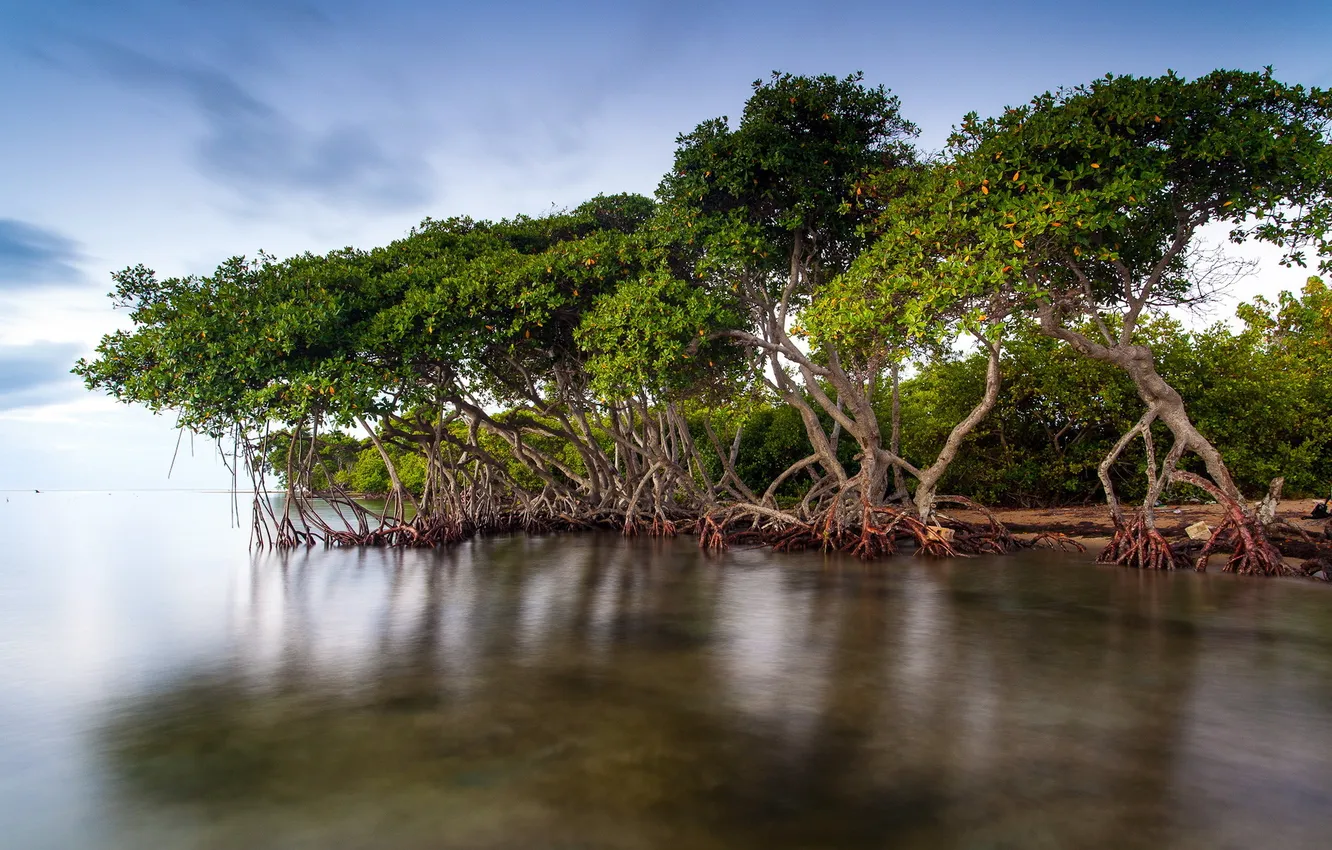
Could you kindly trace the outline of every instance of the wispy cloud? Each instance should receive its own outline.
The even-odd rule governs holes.
[[[75,242],[53,231],[15,219],[0,219],[0,292],[31,288],[35,286],[67,284],[82,282],[82,275],[75,265],[80,258],[80,253]]]
[[[163,60],[110,42],[84,41],[80,52],[102,72],[143,92],[179,98],[203,119],[205,130],[197,151],[200,166],[207,175],[246,195],[257,198],[295,191],[338,202],[350,202],[377,208],[402,208],[418,206],[432,199],[436,178],[429,164],[415,152],[396,150],[385,144],[365,125],[347,121],[316,128],[300,125],[242,83],[236,75],[205,63]]]
[[[80,386],[78,379],[70,374],[71,368],[84,347],[77,344],[59,343],[36,343],[22,346],[7,345],[0,347],[0,411],[4,411],[68,400],[77,396]]]

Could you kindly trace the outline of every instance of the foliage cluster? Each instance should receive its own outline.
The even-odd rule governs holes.
[[[1257,73],[1217,71],[1194,80],[1107,76],[984,119],[967,115],[939,156],[922,157],[896,97],[861,78],[778,74],[757,82],[739,120],[713,119],[678,137],[675,160],[654,198],[615,194],[536,218],[430,220],[384,248],[225,261],[212,275],[162,279],[142,265],[116,273],[115,303],[129,309],[134,328],[111,335],[76,370],[92,388],[180,416],[181,426],[241,445],[255,475],[276,472],[290,492],[389,491],[400,523],[408,500],[430,521],[483,525],[502,515],[532,525],[671,528],[722,512],[755,523],[831,528],[893,501],[931,523],[940,485],[993,502],[1054,503],[1087,497],[1099,486],[1122,521],[1117,492],[1152,505],[1176,480],[1199,481],[1232,502],[1277,472],[1307,493],[1326,481],[1326,383],[1318,366],[1329,338],[1329,296],[1321,285],[1242,308],[1243,330],[1182,331],[1162,310],[1211,297],[1229,266],[1196,250],[1198,229],[1221,221],[1237,242],[1253,238],[1283,246],[1285,263],[1330,265],[1327,232],[1332,220],[1332,96]],[[284,517],[284,542],[309,536]]]

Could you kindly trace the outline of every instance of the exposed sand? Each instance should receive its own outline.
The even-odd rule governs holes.
[[[1108,538],[1113,530],[1108,507],[1101,503],[1086,506],[1040,509],[997,509],[993,512],[1015,533],[1059,532],[1072,537],[1089,538]],[[1202,520],[1215,527],[1223,517],[1220,505],[1180,504],[1157,509],[1157,526],[1168,538],[1185,537],[1185,526]],[[1321,537],[1328,520],[1307,519],[1315,503],[1314,499],[1284,500],[1279,505],[1278,518],[1316,537]],[[970,522],[983,522],[984,518],[971,511],[947,511],[951,515]]]

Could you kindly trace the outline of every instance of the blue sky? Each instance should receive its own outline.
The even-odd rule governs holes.
[[[124,321],[105,298],[111,270],[141,262],[167,275],[209,271],[224,257],[263,249],[280,255],[384,243],[426,216],[500,217],[575,204],[599,192],[652,191],[669,164],[676,135],[713,116],[739,114],[753,80],[775,70],[842,75],[857,70],[901,96],[904,114],[922,127],[922,146],[936,149],[965,111],[991,113],[1043,91],[1106,73],[1158,74],[1170,68],[1191,76],[1219,67],[1257,69],[1270,63],[1283,80],[1332,87],[1332,3],[1298,0],[1277,4],[1215,2],[839,3],[479,3],[154,0],[0,0],[0,405],[0,489],[225,486],[229,476],[201,444],[166,478],[175,442],[170,421],[87,394],[67,372],[69,364]],[[1239,295],[1298,285],[1302,277],[1265,264]]]

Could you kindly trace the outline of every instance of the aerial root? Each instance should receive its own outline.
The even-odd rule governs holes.
[[[1086,546],[1077,540],[1059,532],[1043,532],[1036,535],[1025,543],[1030,548],[1047,548],[1068,551],[1086,552]]]
[[[724,518],[706,517],[700,535],[700,546],[706,549],[724,548],[724,544],[745,539],[767,546],[777,552],[791,552],[817,549],[826,552],[842,552],[866,561],[897,554],[902,544],[914,544],[915,554],[933,557],[968,557],[980,554],[997,554],[1015,551],[1023,545],[989,511],[962,497],[942,497],[947,501],[986,514],[989,525],[975,525],[944,517],[945,524],[924,522],[914,513],[883,505],[875,505],[862,498],[857,506],[844,502],[827,507],[809,520],[751,516],[739,507]]]
[[[662,538],[693,533],[701,550],[718,553],[740,543],[767,547],[776,552],[821,551],[842,553],[867,561],[898,554],[904,545],[913,547],[916,555],[949,558],[1008,552],[1021,545],[990,512],[959,496],[946,499],[985,514],[990,524],[974,525],[940,515],[939,520],[924,522],[915,512],[844,497],[809,518],[759,505],[730,505],[695,515],[674,515],[662,509],[629,513],[609,508],[584,512],[567,505],[523,503],[507,508],[491,505],[416,516],[410,521],[388,518],[372,524],[360,520],[338,528],[325,523],[303,528],[289,520],[278,519],[272,543],[280,549],[321,544],[336,547],[365,546],[427,548],[454,544],[478,535],[520,532],[532,534],[612,528],[631,538],[640,535]]]
[[[724,515],[707,514],[699,522],[699,546],[708,551],[720,551],[732,543],[744,540],[766,546],[777,552],[793,552],[817,549],[826,552],[841,552],[866,560],[898,554],[901,542],[914,543],[918,555],[941,557],[964,557],[983,553],[1012,551],[1018,544],[997,521],[991,530],[950,520],[948,526],[926,523],[913,514],[861,500],[858,511],[843,504],[830,506],[808,521],[790,517],[759,516],[740,507]]]
[[[698,523],[699,547],[705,551],[717,552],[726,550],[728,546],[726,530],[727,518],[723,517],[719,520],[714,514],[710,513],[704,515]]]
[[[1016,538],[990,509],[968,498],[960,496],[939,496],[935,498],[935,504],[953,504],[984,515],[988,524],[988,528],[954,519],[948,520],[954,527],[954,546],[972,554],[1007,554],[1020,550],[1025,545]]]
[[[1195,571],[1206,571],[1208,561],[1215,549],[1229,549],[1232,553],[1222,571],[1246,575],[1294,575],[1298,572],[1289,566],[1257,522],[1228,507],[1225,518],[1201,550],[1194,563]]]
[[[1140,513],[1128,522],[1116,521],[1115,530],[1110,542],[1097,558],[1099,563],[1112,563],[1140,569],[1171,570],[1187,566],[1187,558],[1175,550],[1157,529],[1149,526],[1144,516]]]
[[[1287,564],[1280,552],[1271,542],[1265,529],[1238,504],[1211,482],[1197,475],[1188,472],[1176,471],[1175,478],[1200,488],[1212,495],[1225,509],[1224,517],[1195,560],[1194,567],[1197,571],[1205,571],[1210,557],[1216,549],[1229,549],[1232,553],[1222,571],[1248,575],[1294,575],[1298,572]]]
[[[865,502],[862,507],[861,531],[851,551],[852,556],[867,560],[882,556],[895,554],[897,550],[895,533],[902,515],[898,514],[883,525],[876,524],[874,520],[875,509]]]

